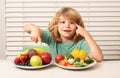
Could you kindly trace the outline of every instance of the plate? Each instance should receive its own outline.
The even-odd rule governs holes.
[[[85,69],[95,66],[97,62],[95,62],[97,61],[93,59],[94,62],[85,66],[86,67],[69,67],[60,65],[55,62],[54,63],[55,65],[61,68],[68,69],[76,70]]]
[[[22,66],[13,64],[15,65],[15,67],[23,69],[39,69],[47,67],[51,65],[52,63],[52,62],[46,65],[38,66]]]

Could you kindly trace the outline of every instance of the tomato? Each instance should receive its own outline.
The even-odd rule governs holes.
[[[57,54],[55,57],[55,62],[58,63],[65,58],[63,54]]]

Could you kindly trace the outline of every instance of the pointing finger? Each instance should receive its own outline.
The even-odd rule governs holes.
[[[38,41],[40,44],[41,46],[42,44],[41,39],[42,38],[38,37]]]

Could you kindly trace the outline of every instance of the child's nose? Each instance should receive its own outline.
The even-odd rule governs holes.
[[[66,23],[65,26],[66,27],[70,27],[70,23]]]

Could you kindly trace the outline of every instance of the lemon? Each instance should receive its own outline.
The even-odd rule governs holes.
[[[45,53],[44,49],[40,48],[34,48],[37,52],[39,54],[43,53],[44,51]]]

